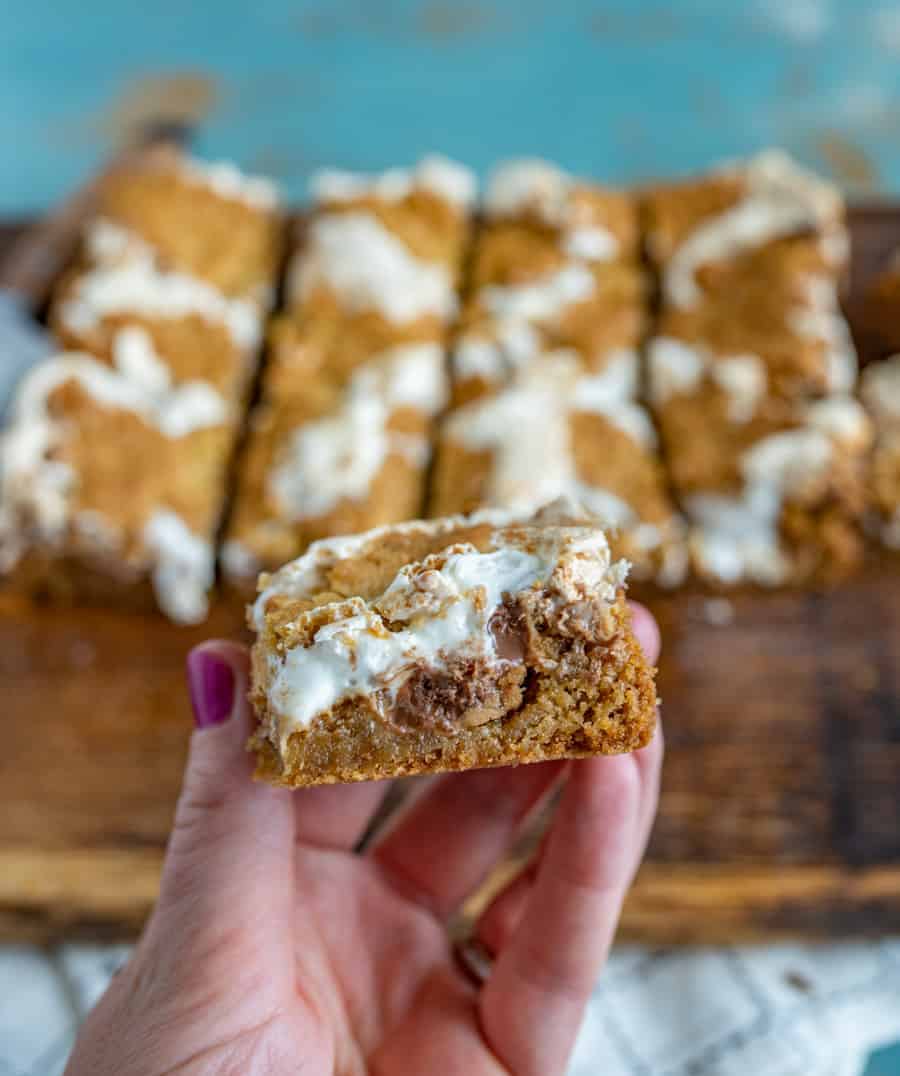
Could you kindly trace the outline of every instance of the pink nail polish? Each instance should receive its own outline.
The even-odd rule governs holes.
[[[187,660],[187,675],[196,728],[203,729],[216,726],[225,722],[232,712],[234,692],[234,674],[230,665],[214,650],[203,648],[196,648],[189,653]]]

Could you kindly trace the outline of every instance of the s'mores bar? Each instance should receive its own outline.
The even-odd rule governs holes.
[[[65,353],[37,365],[24,379],[14,403],[11,421],[0,439],[0,569],[18,588],[56,598],[80,598],[144,607],[155,603],[175,621],[194,622],[204,619],[214,572],[214,536],[223,505],[226,466],[234,434],[235,415],[221,394],[210,384],[199,380],[174,386],[159,375],[142,380],[86,354]]]
[[[643,207],[647,249],[657,275],[660,308],[653,337],[647,345],[646,392],[660,434],[672,487],[692,527],[693,565],[702,576],[720,583],[754,582],[773,585],[840,575],[853,565],[862,551],[857,528],[863,505],[862,467],[871,432],[864,414],[850,397],[856,382],[856,355],[838,301],[839,281],[849,252],[839,191],[798,167],[781,152],[771,151],[697,179],[648,191]]]
[[[872,426],[861,405],[848,394],[784,405],[780,410],[760,410],[741,423],[718,423],[698,400],[684,408],[682,448],[670,453],[670,470],[691,528],[690,545],[693,565],[700,576],[721,585],[747,582],[765,585],[826,581],[844,575],[858,564],[863,551],[859,526],[866,505],[866,463],[872,439]]]
[[[500,166],[490,179],[485,200],[483,227],[475,240],[469,291],[452,351],[453,409],[442,426],[428,511],[439,516],[490,506],[528,512],[561,495],[580,502],[586,512],[609,528],[614,552],[631,560],[635,577],[672,585],[681,581],[687,564],[682,527],[666,493],[652,421],[637,401],[640,345],[645,322],[646,295],[638,257],[637,208],[630,196],[578,180],[544,161],[522,160]]]
[[[289,270],[288,308],[275,325],[261,404],[252,417],[250,439],[239,467],[237,498],[223,551],[223,572],[237,586],[252,586],[260,569],[271,569],[298,555],[314,540],[422,515],[432,421],[446,401],[445,347],[449,326],[457,308],[457,283],[468,236],[475,182],[468,170],[442,158],[429,157],[409,171],[393,170],[375,178],[327,171],[312,181],[316,204]]]
[[[873,529],[886,546],[893,549],[900,549],[900,355],[894,355],[888,359],[870,364],[863,371],[860,391],[863,402],[874,422],[875,440],[870,469],[870,488]]]
[[[85,236],[85,256],[92,263],[120,262],[152,251],[161,268],[203,280],[225,296],[251,298],[266,306],[271,302],[282,242],[276,186],[266,178],[246,175],[229,162],[206,163],[173,151],[156,151],[143,155],[135,166],[119,168],[106,179],[100,191],[97,218]]]
[[[520,524],[487,515],[396,525],[353,537],[318,541],[300,558],[260,581],[260,593],[248,616],[257,638],[253,647],[251,697],[258,724],[250,746],[257,754],[257,776],[290,787],[366,780],[632,751],[645,745],[654,733],[656,700],[653,676],[633,635],[624,592],[626,564],[613,561],[602,531],[539,517]]]
[[[638,234],[636,204],[630,196],[574,178],[546,161],[517,159],[500,166],[489,180],[483,207],[484,222],[474,247],[469,291],[452,351],[454,400],[460,403],[505,384],[523,366],[536,362],[546,353],[566,349],[589,374],[605,373],[610,381],[616,380],[623,399],[635,395],[638,377],[638,348],[644,324],[644,280],[638,264]]]
[[[559,351],[522,370],[509,385],[452,410],[442,425],[432,483],[431,514],[438,516],[490,506],[526,512],[561,496],[570,498],[609,528],[614,551],[632,562],[635,577],[671,586],[682,582],[686,568],[683,526],[669,499],[657,450],[656,434],[647,412],[635,402],[621,399],[605,373],[585,376],[578,361]]]
[[[852,390],[856,372],[856,360],[850,335],[838,305],[838,284],[849,253],[841,196],[835,188],[802,169],[779,151],[769,151],[742,164],[729,165],[702,178],[650,190],[643,203],[647,250],[658,275],[661,310],[651,362],[700,367],[714,378],[717,363],[738,356],[753,356],[763,392],[790,397]]]
[[[279,222],[271,183],[243,176],[231,166],[205,166],[173,154],[148,155],[139,166],[116,172],[100,191],[100,216],[88,222],[76,265],[55,290],[49,321],[64,350],[32,371],[23,383],[0,447],[0,569],[13,584],[41,594],[141,605],[156,604],[175,621],[203,620],[214,575],[213,544],[226,499],[227,472],[257,361],[266,303],[273,293]]]
[[[771,149],[745,161],[729,164],[698,178],[652,188],[644,195],[643,220],[647,253],[659,275],[664,305],[688,309],[706,298],[734,293],[736,285],[760,285],[777,278],[780,286],[801,296],[810,277],[830,279],[846,265],[849,252],[842,197],[835,187],[802,168],[781,151]]]

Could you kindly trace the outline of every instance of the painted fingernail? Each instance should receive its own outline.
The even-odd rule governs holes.
[[[235,674],[230,666],[214,649],[196,648],[189,653],[187,660],[188,683],[196,727],[202,729],[218,726],[228,720],[233,708]]]

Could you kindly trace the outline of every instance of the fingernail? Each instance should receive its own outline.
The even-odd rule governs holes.
[[[196,648],[189,653],[187,660],[188,683],[196,727],[202,729],[218,726],[228,720],[233,708],[234,686],[234,673],[231,667],[215,650]]]

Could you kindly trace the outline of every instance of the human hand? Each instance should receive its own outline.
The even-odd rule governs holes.
[[[65,1076],[161,1076],[165,1074],[282,1074],[293,1072],[339,1076],[441,1073],[445,1076],[545,1076],[564,1071],[593,983],[607,956],[624,897],[643,852],[656,808],[662,745],[659,732],[647,749],[628,755],[447,775],[434,779],[365,855],[353,850],[388,788],[386,782],[289,791],[254,782],[245,745],[249,727],[247,652],[235,644],[217,641],[196,648],[188,662],[197,725],[163,871],[159,901],[131,958],[91,1013],[78,1040]],[[563,776],[566,788],[536,861],[495,898],[476,925],[476,936],[496,958],[488,981],[479,987],[462,972],[447,937],[445,922],[500,859],[524,821]],[[635,606],[634,628],[651,661],[658,657],[659,631],[647,610]]]

